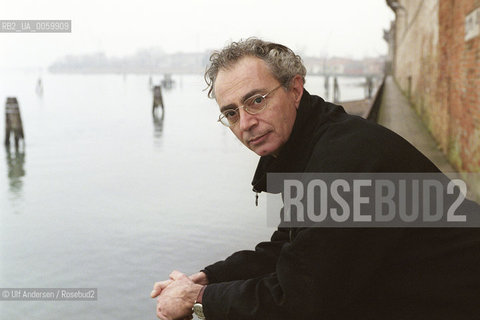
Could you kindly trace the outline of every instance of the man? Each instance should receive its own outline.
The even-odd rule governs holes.
[[[190,318],[195,304],[196,314],[209,320],[228,319],[472,319],[480,314],[480,238],[476,229],[362,228],[279,228],[268,242],[259,243],[253,251],[241,251],[189,277],[177,271],[172,272],[169,280],[155,283],[151,296],[158,297],[157,316],[161,319],[175,319]],[[231,45],[212,55],[206,78],[210,87],[209,96],[215,98],[220,108],[219,121],[228,126],[242,143],[261,157],[252,183],[256,192],[266,191],[266,173],[309,172],[343,173],[348,172],[383,172],[387,173],[440,172],[433,164],[401,137],[383,127],[345,113],[343,109],[308,93],[304,88],[306,70],[300,58],[285,46],[256,39],[248,39]]]

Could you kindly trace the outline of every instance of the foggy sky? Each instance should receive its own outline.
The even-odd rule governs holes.
[[[221,48],[230,41],[255,36],[287,45],[301,55],[326,56],[346,56],[356,58],[386,54],[387,49],[382,30],[388,28],[395,15],[387,6],[385,0],[322,0],[318,1],[294,0],[248,0],[238,1],[216,0],[182,0],[170,1],[140,0],[124,2],[109,0],[72,0],[38,0],[0,0],[0,20],[25,19],[53,19],[72,20],[72,33],[59,34],[33,33],[0,33],[0,67],[46,67],[58,58],[67,54],[82,54],[103,51],[109,56],[123,56],[135,53],[140,48],[161,47],[166,53],[185,52],[196,52]]]

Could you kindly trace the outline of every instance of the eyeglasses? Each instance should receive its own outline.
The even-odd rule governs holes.
[[[240,114],[239,109],[242,108],[247,113],[252,115],[257,114],[263,111],[267,107],[267,103],[266,98],[270,94],[281,87],[283,85],[279,85],[279,86],[273,89],[267,93],[263,95],[258,94],[254,95],[246,100],[243,106],[238,107],[234,109],[225,110],[221,113],[219,117],[218,122],[220,122],[227,127],[231,127],[235,125],[240,119]]]

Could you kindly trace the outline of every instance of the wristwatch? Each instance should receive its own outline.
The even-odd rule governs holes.
[[[205,320],[206,319],[204,314],[203,311],[203,307],[202,303],[203,293],[206,287],[207,286],[203,286],[200,291],[194,304],[192,310],[195,315],[201,320]]]
[[[204,314],[203,311],[203,305],[200,303],[195,303],[192,309],[194,313],[200,320],[204,320],[206,319]]]

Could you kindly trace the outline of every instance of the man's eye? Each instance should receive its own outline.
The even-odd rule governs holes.
[[[238,113],[234,110],[228,110],[223,113],[226,118],[229,119],[234,118],[237,114]]]
[[[255,97],[252,102],[253,105],[260,104],[263,102],[264,98],[261,96],[257,96],[259,97]]]

